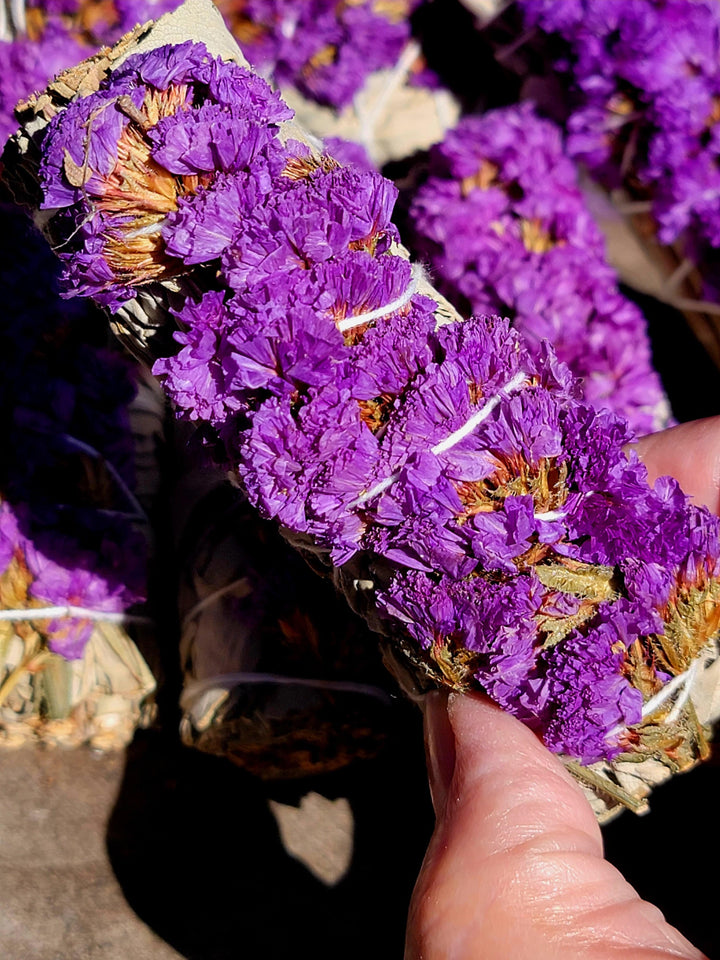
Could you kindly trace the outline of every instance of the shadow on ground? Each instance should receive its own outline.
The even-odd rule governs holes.
[[[111,863],[131,908],[158,934],[189,960],[225,960],[229,958],[279,958],[294,955],[328,958],[394,960],[402,955],[406,912],[412,888],[433,823],[425,773],[419,710],[405,710],[388,746],[377,759],[360,761],[331,775],[283,784],[266,784],[221,759],[186,750],[159,733],[140,733],[129,750],[122,786],[108,825],[107,844]],[[333,887],[327,887],[284,851],[268,799],[292,805],[311,789],[327,797],[347,797],[354,816],[354,852],[349,872]]]

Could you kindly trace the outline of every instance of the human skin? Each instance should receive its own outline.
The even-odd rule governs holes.
[[[686,958],[701,960],[705,956],[666,921],[658,908],[643,900],[615,867],[604,860],[601,832],[585,796],[563,766],[522,723],[500,710],[486,697],[435,692],[425,702],[425,730],[430,787],[437,821],[413,894],[408,921],[405,960],[588,960]],[[694,501],[720,513],[720,417],[684,424],[639,441],[637,447],[652,480],[665,473],[675,476]]]

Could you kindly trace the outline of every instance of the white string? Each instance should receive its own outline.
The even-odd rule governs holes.
[[[653,210],[653,205],[652,201],[627,201],[616,204],[616,208],[619,213],[623,215],[628,215],[649,213]]]
[[[11,41],[26,33],[25,0],[3,0],[0,3],[0,40],[7,42]]]
[[[561,510],[550,510],[552,511],[543,512],[534,514],[534,519],[547,522],[563,519],[567,515],[567,511]]]
[[[525,371],[520,371],[506,384],[479,410],[460,427],[443,440],[432,447],[431,452],[437,456],[446,452],[459,443],[469,435],[486,419],[505,396],[522,386],[528,380]],[[401,471],[397,470],[356,499],[349,507],[353,508],[367,502],[386,490],[399,478]]]
[[[165,227],[165,222],[161,220],[156,223],[151,224],[128,231],[125,234],[125,239],[134,239],[140,237],[152,236],[161,234]]]
[[[384,306],[368,312],[343,319],[337,323],[338,331],[343,332],[385,317],[392,315],[407,305],[417,291],[422,274],[422,267],[415,263],[411,269],[411,280],[403,294]]]
[[[56,605],[44,607],[0,610],[0,621],[32,621],[46,619],[78,619],[120,624],[128,623],[145,624],[152,624],[153,620],[147,617],[129,614],[122,612],[97,610],[70,604],[71,605]],[[109,472],[127,498],[134,510],[134,514],[102,509],[97,512],[103,515],[139,520],[149,523],[146,513],[113,464],[99,451],[90,445],[68,434],[63,433],[58,436],[70,446],[104,462]]]
[[[675,269],[663,284],[663,291],[664,295],[672,295],[685,280],[688,276],[696,267],[691,260],[686,257]]]
[[[379,495],[395,483],[400,475],[400,471],[396,471],[382,481],[377,484],[369,491],[363,494],[350,504],[351,509],[356,507]]]
[[[676,676],[661,688],[661,690],[647,701],[642,710],[642,718],[643,720],[657,711],[677,690],[685,685],[690,675],[690,670],[687,670]]]
[[[702,654],[692,662],[690,667],[682,673],[675,676],[644,704],[641,714],[641,722],[656,712],[680,689],[680,693],[672,709],[662,723],[669,724],[675,722],[689,699],[700,668],[705,658]],[[628,730],[625,725],[619,724],[607,733],[606,740]]]
[[[509,6],[509,0],[472,0],[467,5],[475,16],[479,26],[485,26],[492,20],[498,17],[505,7]]]
[[[58,605],[45,607],[17,609],[6,609],[0,610],[0,621],[30,621],[42,619],[60,619],[65,618],[107,622],[112,623],[129,623],[152,624],[151,618],[128,614],[124,612],[114,612],[91,609],[73,605]]]
[[[445,439],[431,448],[433,454],[440,455],[455,446],[472,433],[490,414],[505,396],[522,386],[528,378],[524,371],[519,371],[509,382],[463,425],[452,433]]]
[[[250,581],[246,576],[235,580],[217,589],[197,602],[184,617],[182,622],[181,629],[185,630],[189,622],[199,615],[204,609],[213,604],[227,594],[237,590],[235,594],[236,599],[242,599],[252,593],[252,587]]]
[[[674,705],[665,722],[669,724],[675,722],[679,717],[690,696],[697,674],[700,664],[700,659],[695,659],[687,672],[688,676]]]
[[[568,516],[569,510],[565,509],[557,509],[555,510],[533,514],[536,520],[545,521],[550,521],[561,520]],[[591,490],[579,493],[575,496],[573,504],[575,508],[583,501],[594,495],[597,492]]]

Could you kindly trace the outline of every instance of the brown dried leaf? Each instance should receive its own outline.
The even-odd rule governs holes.
[[[33,578],[22,557],[18,554],[11,561],[4,573],[0,578],[0,608],[11,610],[25,609],[28,605],[28,590]]]
[[[74,162],[68,150],[65,148],[63,163],[63,171],[68,182],[75,187],[83,187],[91,177],[93,171],[86,165],[80,166]]]
[[[112,48],[104,47],[91,57],[59,74],[47,87],[47,93],[54,94],[64,100],[70,100],[78,96],[86,96],[96,91],[109,72],[114,62],[126,53],[128,49],[140,38],[147,29],[148,25],[138,26],[121,38]]]

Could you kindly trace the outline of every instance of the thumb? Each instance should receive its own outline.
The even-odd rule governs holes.
[[[429,778],[438,825],[464,823],[477,846],[477,853],[485,857],[512,846],[521,837],[524,842],[544,835],[550,830],[562,829],[577,831],[573,841],[578,847],[597,856],[602,857],[602,836],[593,812],[579,787],[556,756],[549,752],[530,729],[504,712],[488,698],[479,694],[462,694],[435,692],[427,698],[425,720]]]
[[[643,901],[615,868],[602,859],[602,837],[589,803],[556,756],[550,753],[527,727],[503,712],[484,696],[437,693],[429,695],[426,707],[428,762],[437,822],[411,902],[405,960],[468,960],[481,956],[486,960],[571,960],[633,956],[634,960],[665,957],[702,958],[702,954],[665,922],[660,910]]]
[[[720,513],[720,416],[687,423],[641,438],[634,446],[647,468],[651,483],[660,475],[668,474],[676,478],[685,492],[693,497],[694,502],[699,505],[705,505],[714,513]]]

